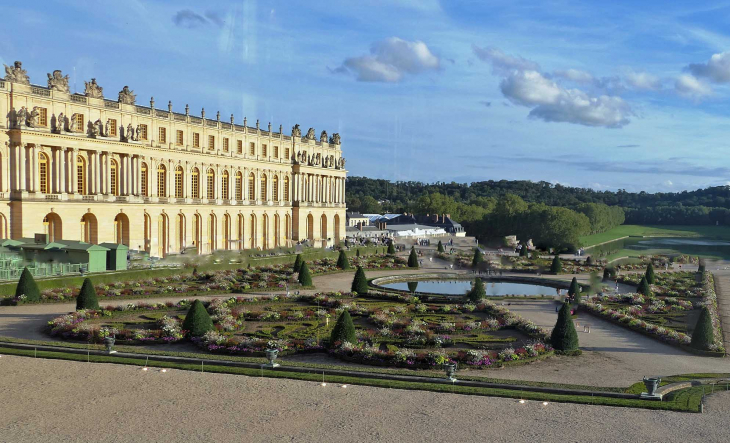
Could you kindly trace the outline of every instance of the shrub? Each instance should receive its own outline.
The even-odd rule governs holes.
[[[703,307],[691,337],[691,343],[692,347],[702,350],[711,350],[714,344],[714,333],[710,314],[707,307]]]
[[[37,284],[34,279],[27,267],[22,270],[22,272],[16,288],[15,296],[16,298],[22,295],[24,295],[27,301],[40,301],[40,291]]]
[[[446,252],[445,251],[444,247],[441,241],[439,239],[437,246],[437,252],[442,253]]]
[[[605,267],[603,273],[603,280],[609,280],[612,278],[612,274],[611,270],[607,267]],[[614,272],[615,274],[615,271]]]
[[[418,258],[415,249],[415,247],[412,247],[412,248],[409,255],[408,262],[408,267],[413,268],[417,268],[419,267]]]
[[[653,266],[652,262],[649,262],[645,273],[645,277],[646,281],[650,284],[654,284],[655,282],[655,275]]]
[[[551,343],[554,349],[565,352],[570,352],[578,350],[578,336],[571,318],[570,308],[568,303],[564,303],[560,310],[556,324],[551,334]]]
[[[638,286],[637,291],[639,293],[647,297],[648,297],[652,296],[652,292],[649,284],[645,276],[642,276],[642,278]]]
[[[472,261],[472,267],[476,268],[478,265],[484,261],[483,256],[479,248],[474,248],[474,253]]]
[[[358,266],[352,282],[351,289],[352,292],[355,292],[359,295],[366,295],[368,292],[368,288],[367,279],[364,271],[362,267]]]
[[[350,269],[349,261],[344,250],[340,250],[336,266],[341,269],[344,270]]]
[[[556,274],[562,272],[562,263],[560,257],[556,254],[553,259],[551,265],[550,272]]]
[[[529,252],[526,244],[523,244],[521,249],[520,247],[519,256],[522,257],[527,257]]]
[[[356,250],[356,257],[360,257],[360,252],[359,248],[357,249]]]
[[[485,289],[484,284],[481,278],[475,278],[474,283],[472,289],[468,291],[467,296],[468,299],[473,302],[478,302],[485,298],[486,298],[486,293]]]
[[[357,339],[354,325],[348,310],[344,310],[339,316],[330,336],[330,345],[333,346],[338,342],[342,343],[346,342],[353,343],[357,343]]]
[[[588,256],[585,261],[585,264],[588,265],[593,265],[593,260],[592,256]]]
[[[415,293],[417,289],[418,283],[419,282],[415,281],[413,282],[407,282],[407,285],[409,292],[414,293]]]
[[[387,254],[389,255],[393,255],[396,253],[393,240],[388,245],[387,250]]]
[[[576,295],[580,293],[581,289],[576,277],[573,277],[570,284],[568,291],[568,295],[571,297],[575,297]]]
[[[301,285],[307,287],[313,285],[311,275],[307,265],[304,260],[301,265],[298,277],[298,280]]]
[[[213,321],[203,304],[200,300],[196,299],[193,303],[188,311],[182,324],[182,329],[188,332],[189,335],[193,337],[202,337],[205,333],[214,329]]]
[[[303,260],[300,254],[297,254],[293,265],[293,272],[297,272],[296,273],[300,272],[300,269],[303,262]]]
[[[699,261],[698,272],[699,273],[703,275],[705,275],[704,274],[706,270],[706,266],[704,260],[700,259]]]
[[[78,296],[76,302],[76,310],[87,309],[99,310],[99,305],[96,292],[94,287],[89,278],[85,278],[83,282]]]

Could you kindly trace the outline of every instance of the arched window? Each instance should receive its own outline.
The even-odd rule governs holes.
[[[279,189],[278,176],[274,174],[272,182],[272,199],[275,203],[279,201],[278,194]]]
[[[112,159],[110,163],[110,191],[111,195],[118,196],[119,194],[119,185],[118,180],[119,176],[118,171],[118,164],[116,160]]]
[[[229,174],[227,170],[224,170],[221,177],[221,198],[225,200],[229,200]]]
[[[148,168],[146,163],[142,162],[140,170],[141,174],[141,181],[140,192],[142,196],[146,197],[150,196],[148,192],[149,188],[148,183],[149,183],[148,174]]]
[[[290,200],[289,195],[289,177],[285,175],[283,182],[284,189],[283,190],[283,199],[284,201],[288,201]]]
[[[249,175],[248,182],[248,196],[249,200],[255,200],[255,177],[254,173],[250,173]]]
[[[235,199],[239,201],[243,200],[242,195],[242,174],[240,171],[236,173],[235,184]]]
[[[266,174],[262,174],[261,177],[261,200],[263,201],[267,201],[267,178]]]
[[[191,172],[191,190],[192,198],[200,198],[200,176],[198,168],[193,168]]]
[[[157,174],[158,182],[157,181],[158,189],[158,194],[157,192],[158,197],[167,197],[166,188],[166,169],[164,165],[160,163],[157,170]]]
[[[39,190],[42,193],[49,193],[49,161],[48,156],[44,153],[40,153],[38,160],[39,168],[38,172],[40,185]]]
[[[79,155],[76,160],[77,174],[77,193],[83,195],[87,195],[86,182],[86,163],[83,157]]]
[[[181,166],[177,166],[175,170],[175,198],[184,198],[183,191],[183,169]]]
[[[215,199],[215,174],[214,169],[210,168],[207,173],[207,199],[211,200]]]

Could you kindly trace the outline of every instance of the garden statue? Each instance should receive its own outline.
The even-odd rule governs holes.
[[[96,79],[92,78],[90,82],[85,82],[85,91],[84,95],[91,98],[103,98],[103,88],[97,84]]]
[[[104,338],[104,340],[107,352],[110,354],[116,353],[118,351],[113,350],[113,347],[115,343],[115,337],[109,336],[108,336]]]
[[[136,101],[136,96],[132,90],[130,90],[128,86],[124,86],[122,90],[118,93],[118,102],[124,104],[130,105],[134,105]]]
[[[22,63],[19,61],[15,61],[13,66],[4,65],[6,74],[5,79],[6,81],[28,85],[30,85],[29,77],[26,70],[22,68]]]
[[[69,93],[69,75],[63,76],[61,70],[54,70],[52,74],[47,72],[48,82],[48,86],[51,90],[65,93]]]
[[[444,369],[447,377],[452,383],[458,380],[455,378],[456,364],[454,363],[448,362],[444,364]]]

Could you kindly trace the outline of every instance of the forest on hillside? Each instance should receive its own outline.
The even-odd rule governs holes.
[[[730,225],[730,187],[725,186],[675,193],[634,193],[621,190],[614,192],[571,187],[545,182],[517,181],[486,181],[467,184],[455,183],[390,182],[386,180],[363,177],[347,177],[347,210],[364,213],[400,213],[409,212],[423,214],[434,213],[449,214],[482,240],[491,240],[509,234],[532,238],[539,246],[571,250],[579,245],[578,238],[583,235],[605,231],[621,224],[682,225]]]

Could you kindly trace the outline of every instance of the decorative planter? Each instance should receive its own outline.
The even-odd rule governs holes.
[[[661,378],[650,378],[644,377],[643,380],[649,396],[653,396],[656,395],[656,391],[661,380]]]
[[[444,369],[446,373],[447,378],[451,381],[454,382],[456,381],[455,374],[456,368],[456,364],[454,363],[445,363],[444,365]]]
[[[265,366],[270,368],[274,368],[279,366],[279,364],[275,363],[275,361],[278,355],[279,351],[278,349],[267,349],[266,351],[265,349],[266,357],[269,361],[269,363],[264,365]]]
[[[113,350],[113,347],[116,341],[114,337],[105,337],[104,340],[107,352],[110,354],[116,353],[118,351]]]

